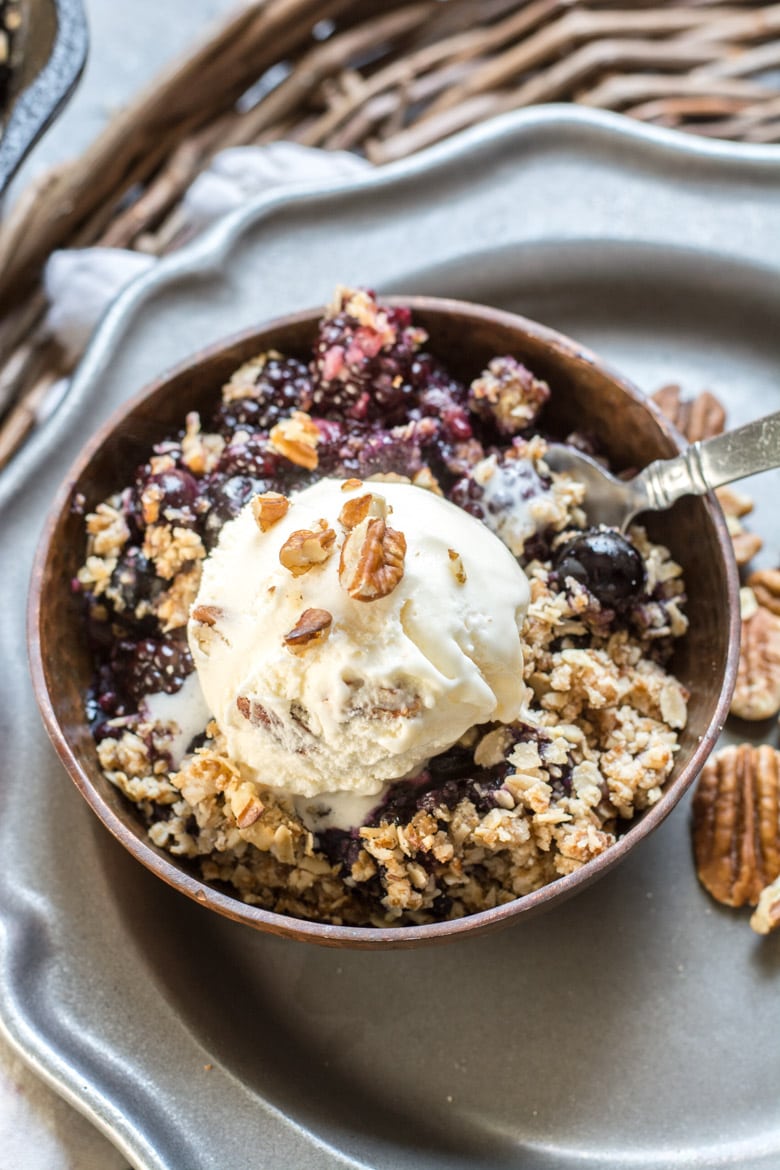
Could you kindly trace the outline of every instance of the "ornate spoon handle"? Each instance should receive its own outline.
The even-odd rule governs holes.
[[[780,466],[780,411],[729,432],[704,441],[692,443],[684,453],[672,459],[654,461],[633,480],[636,489],[647,501],[644,506],[653,510],[665,509],[682,496],[690,494],[701,495],[712,489],[742,478]]]

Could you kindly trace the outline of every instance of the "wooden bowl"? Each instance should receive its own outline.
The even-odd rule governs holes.
[[[84,695],[94,673],[86,643],[80,599],[68,587],[85,557],[83,518],[71,509],[75,494],[83,494],[88,510],[130,480],[136,467],[145,461],[154,442],[180,428],[189,410],[206,412],[218,402],[221,386],[238,366],[258,352],[272,348],[303,357],[311,348],[320,311],[310,311],[282,318],[211,347],[174,369],[122,407],[90,441],[59,492],[45,527],[35,561],[29,608],[28,637],[35,691],[49,735],[76,786],[106,826],[135,857],[170,885],[223,915],[266,931],[332,946],[374,947],[419,945],[474,934],[546,910],[604,874],[659,825],[694,780],[713,747],[726,716],[735,679],[739,628],[738,580],[726,526],[715,498],[686,498],[669,511],[649,518],[650,535],[668,546],[692,585],[688,602],[690,629],[678,648],[671,667],[691,693],[689,717],[672,774],[659,802],[637,819],[613,847],[575,872],[508,904],[457,920],[402,928],[353,928],[304,921],[257,908],[212,887],[151,843],[133,805],[103,776],[84,710]],[[675,455],[683,442],[672,426],[641,393],[584,347],[527,319],[486,307],[427,297],[393,298],[409,306],[430,337],[429,348],[465,379],[473,378],[494,354],[512,353],[553,386],[552,413],[545,421],[563,436],[574,428],[598,434],[615,468],[640,467],[655,458]]]

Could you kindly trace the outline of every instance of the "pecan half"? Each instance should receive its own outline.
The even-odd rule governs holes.
[[[382,496],[370,492],[361,496],[346,501],[339,514],[339,521],[343,528],[350,531],[368,517],[376,517],[385,520],[388,512],[386,501]]]
[[[319,429],[306,412],[295,410],[289,418],[282,420],[271,429],[269,436],[271,446],[280,454],[295,464],[310,470],[316,470],[318,463],[317,447],[320,436]]]
[[[745,566],[763,547],[762,537],[745,529],[741,522],[742,517],[752,512],[754,505],[752,499],[744,493],[739,492],[731,486],[716,489],[716,495],[722,507],[734,550],[735,558],[739,566]]]
[[[747,578],[747,584],[754,592],[758,604],[769,610],[776,615],[780,615],[780,569],[756,570]]]
[[[307,572],[316,565],[324,563],[330,556],[334,550],[336,535],[334,530],[328,527],[324,520],[319,520],[319,529],[307,530],[298,530],[292,533],[281,547],[279,554],[280,563],[296,577]]]
[[[687,439],[690,443],[721,434],[725,428],[726,412],[719,400],[707,390],[703,391],[693,399],[685,400],[681,398],[681,389],[679,385],[671,384],[660,388],[651,396],[653,401]]]
[[[780,876],[761,891],[756,909],[750,920],[751,927],[759,934],[767,934],[780,927]]]
[[[716,488],[716,495],[725,515],[729,517],[740,518],[752,512],[754,508],[754,503],[751,497],[745,493],[739,491],[731,485]]]
[[[260,530],[264,533],[285,516],[289,508],[289,500],[283,495],[276,492],[271,491],[255,495],[251,502],[252,512]]]
[[[768,719],[780,712],[780,618],[759,604],[751,616],[742,622],[740,652],[736,683],[730,711],[738,717],[748,720]]]
[[[740,527],[740,531],[731,533],[732,544],[737,565],[741,567],[747,565],[760,551],[763,546],[763,539],[757,534],[748,531]]]
[[[780,875],[780,753],[767,745],[744,744],[724,748],[711,758],[702,770],[693,804],[693,846],[697,874],[702,884],[717,901],[730,906],[755,905],[764,887]]]
[[[376,517],[367,517],[351,530],[342,547],[339,568],[339,579],[341,584],[354,599],[362,601],[372,601],[389,595],[403,578],[406,541],[404,534],[388,527],[383,519]]]
[[[284,641],[288,649],[295,654],[302,654],[314,645],[322,643],[329,635],[332,624],[332,615],[326,610],[315,608],[309,608],[302,613],[295,626],[284,637]]]

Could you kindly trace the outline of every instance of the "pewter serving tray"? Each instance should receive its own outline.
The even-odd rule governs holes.
[[[280,313],[325,302],[337,282],[368,284],[384,292],[433,293],[493,303],[544,321],[595,348],[647,390],[677,379],[693,394],[706,384],[726,401],[734,425],[780,406],[780,151],[715,144],[640,127],[616,117],[550,106],[500,120],[363,180],[256,203],[139,281],[110,310],[64,405],[0,480],[0,538],[3,555],[0,835],[0,1017],[11,1040],[44,1076],[113,1138],[134,1166],[144,1170],[525,1168],[647,1170],[675,1167],[767,1169],[780,1166],[780,936],[758,939],[743,913],[723,911],[697,886],[689,851],[687,801],[617,870],[549,915],[446,948],[384,952],[333,951],[265,936],[216,916],[168,889],[122,851],[81,800],[49,746],[33,701],[23,649],[25,597],[33,550],[48,503],[87,433],[147,380],[203,344]],[[767,537],[766,564],[778,562],[777,474],[748,485],[760,501],[754,524]]]

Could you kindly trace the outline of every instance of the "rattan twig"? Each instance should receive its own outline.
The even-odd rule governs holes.
[[[0,229],[0,468],[28,433],[53,383],[68,371],[69,359],[47,339],[40,275],[47,256],[56,248],[101,244],[160,253],[182,244],[193,232],[181,207],[184,191],[221,148],[288,138],[309,145],[358,151],[377,164],[400,158],[491,115],[543,101],[571,101],[623,111],[636,118],[701,134],[760,142],[780,142],[780,4],[712,0],[386,0],[379,6],[362,0],[253,0],[188,56],[175,64],[113,119],[83,156],[49,173],[23,196]]]

